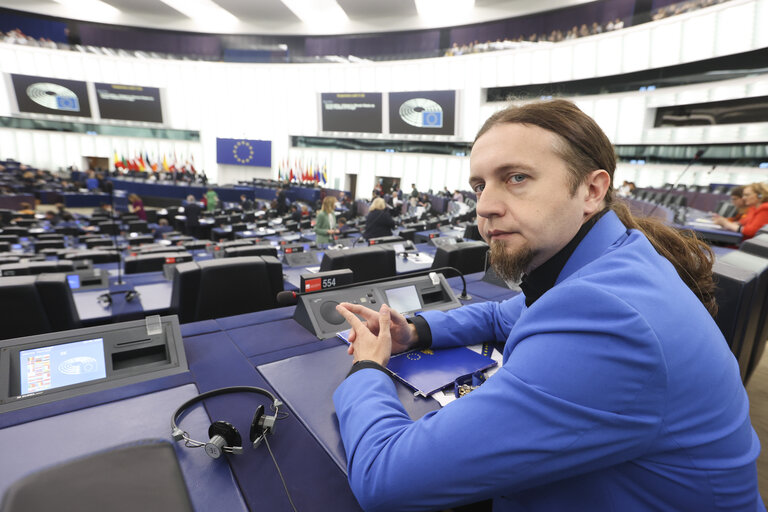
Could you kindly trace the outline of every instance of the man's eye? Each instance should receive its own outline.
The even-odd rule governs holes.
[[[484,184],[478,184],[473,187],[473,191],[476,193],[479,193],[483,191],[485,186]]]
[[[521,174],[517,174],[510,176],[508,180],[509,181],[513,183],[519,183],[523,182],[526,178],[526,176]]]

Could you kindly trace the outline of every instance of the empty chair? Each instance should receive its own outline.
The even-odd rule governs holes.
[[[65,255],[65,259],[73,261],[78,261],[89,260],[95,264],[112,263],[121,261],[120,255],[118,251],[112,250],[95,249],[91,250],[85,250]]]
[[[147,221],[137,220],[133,220],[127,223],[127,227],[129,232],[142,233],[149,233],[149,230]]]
[[[744,362],[744,371],[741,376],[746,384],[760,360],[768,337],[768,259],[759,257],[742,251],[733,251],[720,257],[719,261],[754,272],[757,276],[757,290],[752,305],[752,317],[756,323],[754,340],[745,342],[742,349]],[[751,343],[751,353],[744,353]]]
[[[0,252],[9,252],[11,249],[11,243],[4,241],[0,241]]]
[[[72,261],[60,260],[54,261],[21,261],[17,263],[13,263],[0,265],[0,275],[4,276],[35,275],[45,273],[49,273],[70,272],[74,270],[74,266]]]
[[[163,252],[159,253],[139,254],[135,256],[129,256],[125,258],[124,269],[126,274],[149,272],[158,271],[162,271],[165,264],[171,264],[192,261],[193,257],[192,254],[185,252]]]
[[[65,273],[52,274],[6,277],[0,277],[0,309],[3,313],[2,329],[0,329],[0,339],[6,339],[63,330],[74,329],[80,327],[80,321]]]
[[[359,282],[389,277],[396,275],[395,251],[390,244],[382,246],[356,247],[351,249],[329,250],[325,251],[320,267],[320,271],[335,270],[347,268],[353,271],[354,282]]]
[[[27,227],[15,226],[6,226],[2,228],[2,235],[15,235],[18,237],[24,237],[29,234],[29,230]]]
[[[401,229],[398,233],[398,236],[406,240],[414,241],[415,234],[418,230],[411,228],[403,228],[405,229]]]
[[[156,245],[147,245],[136,248],[135,247],[131,249],[131,255],[134,256],[142,254],[146,254],[167,253],[173,252],[177,253],[186,251],[185,247],[177,245],[172,245],[168,246],[162,245]]]
[[[277,307],[276,296],[283,288],[282,264],[276,258],[269,256],[248,256],[242,257],[208,260],[197,262],[182,263],[174,267],[171,303],[171,308],[179,317],[180,322],[184,323],[269,309]]]
[[[464,274],[469,274],[477,272],[484,272],[486,267],[486,256],[489,248],[486,243],[478,241],[468,241],[450,245],[445,245],[438,247],[431,268],[435,269],[442,267],[454,267]]]
[[[738,362],[742,378],[746,375],[757,330],[757,319],[754,313],[754,303],[758,289],[758,275],[754,271],[717,260],[713,268],[716,284],[715,295],[718,306],[718,312],[715,318],[716,322]]]
[[[385,236],[372,238],[368,240],[368,245],[379,245],[386,244],[401,243],[405,241],[404,237],[398,236],[391,235],[393,236]]]
[[[759,234],[756,236],[743,242],[740,247],[740,250],[764,258],[768,258],[768,234]]]
[[[65,242],[62,240],[36,240],[34,243],[34,249],[36,253],[38,253],[45,249],[61,249],[65,248]]]
[[[277,257],[277,248],[275,247],[263,245],[251,245],[247,246],[226,247],[223,251],[226,258],[248,256],[270,256]]]
[[[91,249],[97,247],[114,247],[114,241],[109,238],[90,238],[85,240],[85,244],[86,248]]]
[[[119,234],[120,230],[120,224],[111,222],[102,222],[98,224],[99,233],[111,235]]]
[[[246,231],[248,228],[247,224],[243,223],[235,223],[231,225],[233,233],[234,232],[239,232]]]
[[[7,233],[3,230],[2,234],[0,234],[0,241],[7,242],[11,244],[15,244],[19,242],[19,235],[11,233]]]
[[[466,240],[474,240],[481,241],[482,239],[477,224],[469,224],[465,227],[465,231],[462,237]]]
[[[34,236],[38,240],[62,240],[64,239],[64,235],[59,233],[41,233]]]
[[[130,246],[138,246],[144,244],[153,244],[155,240],[152,235],[139,235],[137,236],[131,236],[126,238]]]

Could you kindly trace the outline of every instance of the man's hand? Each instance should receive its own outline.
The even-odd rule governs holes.
[[[388,332],[390,351],[387,355],[387,361],[390,355],[408,350],[417,343],[417,338],[415,329],[401,314],[385,305],[378,313],[366,307],[345,302],[335,307],[353,327],[349,336],[350,345],[348,352],[355,355],[355,361],[365,359],[359,355],[354,345],[361,332],[370,334],[374,337],[378,337],[381,333],[381,319],[385,316],[388,321],[386,327]],[[360,328],[356,328],[350,317],[358,323]],[[361,322],[355,315],[361,316],[366,322]],[[386,316],[382,311],[386,311]]]

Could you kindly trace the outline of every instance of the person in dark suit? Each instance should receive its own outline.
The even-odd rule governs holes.
[[[379,197],[374,200],[371,206],[368,214],[366,218],[366,226],[363,235],[365,239],[375,238],[385,236],[391,236],[395,224],[389,212],[384,199]]]
[[[185,225],[187,234],[195,235],[199,227],[199,219],[202,212],[202,206],[198,203],[196,201],[194,196],[190,194],[187,198],[186,204],[184,206],[184,213],[186,218]]]

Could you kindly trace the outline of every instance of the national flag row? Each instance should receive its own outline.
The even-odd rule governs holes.
[[[176,155],[170,156],[163,155],[161,159],[155,158],[153,162],[146,151],[143,155],[140,153],[136,156],[128,157],[119,154],[115,150],[113,158],[113,164],[115,169],[120,170],[140,171],[149,172],[158,172],[162,171],[169,172],[190,172],[196,175],[196,169],[194,165],[194,157],[190,155],[189,158],[179,159]]]
[[[321,164],[313,160],[306,161],[299,159],[294,159],[292,163],[287,158],[280,161],[278,168],[278,180],[290,182],[311,182],[325,184],[328,182],[328,174],[327,165],[325,162]]]

